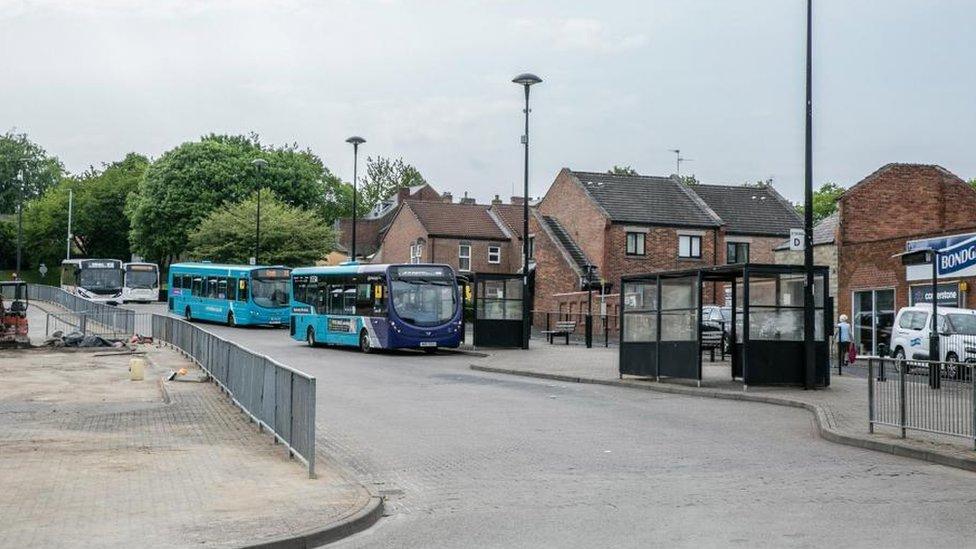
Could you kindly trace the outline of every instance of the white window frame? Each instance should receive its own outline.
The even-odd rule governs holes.
[[[471,252],[472,246],[469,244],[459,244],[458,253],[458,261],[459,271],[471,271]],[[467,262],[466,267],[464,262]]]
[[[640,231],[627,231],[625,239],[625,256],[646,256],[646,232]],[[632,253],[630,248],[631,236],[634,240],[634,250]]]
[[[501,264],[501,246],[497,245],[489,245],[487,250],[488,260],[488,264]]]
[[[412,244],[410,247],[410,264],[418,264],[422,262],[423,245],[418,243],[419,244]]]
[[[702,259],[702,243],[703,239],[702,235],[696,234],[679,234],[678,237],[678,257],[682,259]],[[688,241],[687,254],[683,250],[683,242]],[[697,242],[697,256],[695,252],[695,242]]]

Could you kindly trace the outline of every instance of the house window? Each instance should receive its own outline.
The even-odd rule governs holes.
[[[501,261],[501,250],[500,246],[494,245],[488,246],[488,263],[493,264],[499,264]]]
[[[626,232],[626,255],[630,255],[641,256],[645,255],[645,233],[639,232]]]
[[[697,235],[679,235],[679,258],[701,258],[701,243],[702,237]]]
[[[421,262],[423,249],[421,244],[412,244],[410,247],[410,263],[415,264]]]
[[[471,271],[471,246],[468,244],[460,244],[459,247],[458,257],[459,271]]]
[[[530,259],[534,259],[535,240],[535,236],[530,235],[528,239],[528,255]]]
[[[749,242],[727,242],[727,264],[744,263],[749,263]]]

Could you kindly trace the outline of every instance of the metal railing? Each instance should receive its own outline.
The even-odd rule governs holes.
[[[115,316],[95,315],[83,312],[48,312],[46,316],[45,329],[45,336],[49,336],[59,331],[64,335],[75,332],[85,335],[94,335],[109,339],[127,339],[135,333],[147,335],[151,328],[151,315],[144,313],[133,314],[119,311],[122,318],[115,318]],[[139,330],[133,326],[145,325],[147,330]],[[102,322],[107,318],[108,322]]]
[[[266,356],[254,353],[180,319],[153,314],[152,319],[152,335],[155,339],[166,342],[181,350],[202,368],[261,429],[265,429],[288,448],[290,455],[297,457],[307,465],[309,477],[314,477],[315,453],[315,429],[316,381],[314,377],[284,365]]]
[[[261,429],[270,432],[276,441],[285,445],[290,455],[305,463],[310,477],[315,476],[315,435],[316,381],[314,377],[284,365],[266,356],[252,352],[183,320],[162,315],[139,313],[88,301],[53,287],[33,284],[28,287],[30,299],[52,302],[68,309],[71,313],[49,313],[46,329],[50,331],[52,319],[84,333],[94,333],[95,329],[110,330],[127,336],[137,332],[169,344],[181,351],[208,373],[215,382]]]
[[[869,431],[873,433],[876,426],[880,425],[900,428],[901,438],[905,437],[908,430],[966,438],[970,439],[976,448],[976,386],[974,379],[976,364],[910,360],[871,356],[859,358],[867,362],[868,370]]]
[[[112,333],[126,335],[132,335],[135,331],[135,315],[133,311],[102,303],[93,302],[84,298],[73,295],[57,287],[35,284],[28,284],[28,291],[29,299],[49,302],[57,304],[73,313],[85,314],[86,322],[96,322]]]

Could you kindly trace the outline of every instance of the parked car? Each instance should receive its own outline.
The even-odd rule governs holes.
[[[731,307],[721,307],[717,305],[703,305],[701,322],[702,326],[702,348],[719,348],[720,344],[727,354],[731,352]]]
[[[935,359],[941,362],[946,362],[946,375],[950,377],[959,377],[960,370],[958,363],[976,363],[976,310],[958,308],[940,307],[938,322],[940,356]],[[899,310],[894,327],[891,344],[892,354],[895,358],[904,359],[930,360],[930,339],[932,324],[932,305],[917,305]]]

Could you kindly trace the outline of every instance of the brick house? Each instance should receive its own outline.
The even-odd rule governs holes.
[[[373,262],[394,263],[439,263],[451,265],[458,273],[514,273],[521,270],[521,206],[514,204],[503,204],[497,198],[489,205],[477,204],[470,199],[461,202],[404,200],[397,210],[384,233]]]
[[[757,187],[714,185],[684,185],[675,177],[627,176],[562,169],[534,212],[529,237],[535,263],[535,310],[571,313],[585,312],[587,284],[602,285],[608,293],[601,308],[615,319],[618,309],[615,291],[622,275],[714,265],[729,262],[773,262],[773,248],[788,237],[790,228],[803,226],[792,205],[770,187]],[[721,302],[723,295],[718,287],[706,287],[706,302]]]
[[[406,200],[437,201],[444,199],[450,199],[450,193],[445,193],[444,197],[428,184],[411,187],[401,188],[396,193],[377,204],[370,212],[358,219],[356,225],[357,255],[361,257],[369,257],[377,251],[385,233],[393,219],[400,204]],[[351,249],[352,231],[352,217],[337,220],[335,224],[339,249],[347,253]]]
[[[838,312],[850,315],[859,352],[864,354],[877,352],[877,343],[887,343],[895,314],[901,308],[912,304],[930,285],[930,267],[923,267],[916,277],[894,255],[905,251],[910,242],[936,238],[932,243],[915,243],[924,247],[944,248],[947,236],[950,242],[976,238],[976,192],[960,178],[940,166],[892,163],[884,166],[848,189],[838,200],[839,226],[837,232],[838,288],[836,296]],[[976,277],[947,275],[939,280],[940,304],[976,308],[976,297],[971,290]]]

